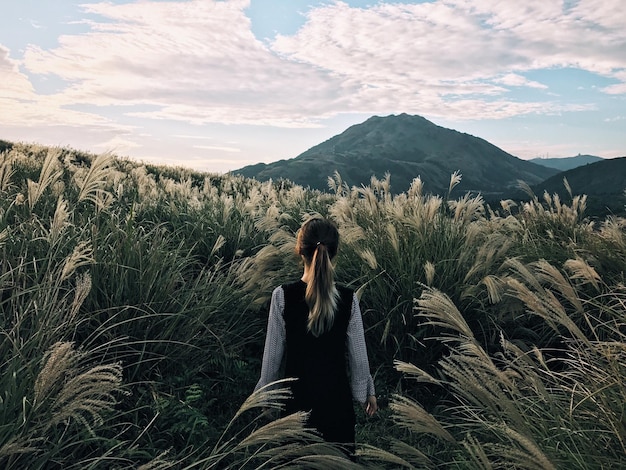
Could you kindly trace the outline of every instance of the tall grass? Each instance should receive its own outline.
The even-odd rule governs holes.
[[[500,208],[487,207],[480,196],[454,195],[461,174],[453,174],[446,197],[425,194],[418,178],[406,193],[391,194],[388,177],[357,189],[346,186],[338,173],[329,180],[329,192],[311,191],[286,181],[263,183],[231,175],[209,175],[178,168],[144,165],[106,155],[94,156],[63,149],[15,144],[0,156],[0,464],[7,468],[503,468],[617,468],[624,453],[624,334],[626,242],[625,220],[615,217],[592,223],[584,215],[585,197],[574,196],[566,203],[548,194],[524,204],[504,200]],[[333,218],[339,226],[342,242],[336,268],[339,281],[356,289],[361,301],[370,358],[382,409],[375,419],[358,418],[359,463],[347,461],[340,450],[319,440],[299,414],[272,420],[261,409],[281,406],[286,392],[249,394],[258,378],[269,297],[274,286],[300,276],[294,236],[302,221],[315,214]]]

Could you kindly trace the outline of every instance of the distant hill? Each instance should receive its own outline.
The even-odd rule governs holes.
[[[621,215],[625,214],[626,197],[624,193],[626,189],[626,157],[605,159],[569,170],[552,177],[538,184],[532,186],[534,193],[541,197],[545,190],[550,194],[557,193],[564,202],[569,202],[569,195],[564,186],[563,179],[566,178],[571,189],[573,195],[587,194],[588,198],[587,205],[587,213],[600,217],[612,214]]]
[[[601,157],[589,155],[582,155],[578,155],[573,157],[555,158],[535,158],[528,161],[561,171],[565,171],[585,165],[603,160]]]
[[[388,171],[391,175],[392,192],[398,193],[407,190],[415,177],[421,176],[426,192],[444,195],[449,185],[450,175],[458,169],[462,175],[462,181],[456,190],[460,193],[471,191],[494,196],[516,186],[519,179],[531,185],[536,184],[556,174],[557,170],[517,158],[484,140],[474,136],[438,126],[422,117],[401,114],[384,117],[372,117],[363,123],[352,126],[342,133],[306,151],[293,159],[283,160],[269,164],[259,164],[245,167],[232,172],[263,181],[270,179],[288,179],[298,184],[326,191],[328,178],[337,170],[349,187],[369,184],[372,174],[381,179]]]

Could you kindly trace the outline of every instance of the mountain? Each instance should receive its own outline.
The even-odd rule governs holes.
[[[557,158],[536,158],[529,160],[534,163],[559,170],[560,171],[564,171],[576,168],[585,165],[603,160],[603,158],[590,155],[582,155],[578,155],[573,157]]]
[[[327,190],[328,177],[338,170],[344,182],[351,186],[369,185],[372,175],[382,179],[387,171],[391,176],[391,190],[396,193],[406,191],[414,178],[420,176],[424,184],[425,191],[437,194],[446,194],[451,174],[458,170],[463,176],[456,192],[463,193],[470,191],[489,194],[493,197],[516,186],[518,180],[523,180],[532,186],[557,173],[557,170],[519,159],[484,140],[474,136],[439,126],[419,116],[401,114],[384,117],[374,116],[362,123],[350,127],[345,131],[289,160],[283,160],[269,164],[259,164],[245,167],[232,172],[260,180],[285,179],[316,189]]]
[[[564,186],[563,178],[567,179],[573,195],[587,195],[587,213],[599,217],[611,214],[620,215],[625,215],[626,195],[626,157],[604,159],[600,161],[565,171],[531,187],[534,193],[540,197],[545,192],[552,194],[558,194],[562,201],[569,202],[570,198]]]

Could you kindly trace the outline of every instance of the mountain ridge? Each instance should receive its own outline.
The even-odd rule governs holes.
[[[602,157],[591,155],[582,155],[580,154],[572,157],[554,158],[535,158],[528,160],[534,163],[556,169],[560,171],[566,171],[585,165],[604,160]]]
[[[327,178],[338,171],[349,186],[368,184],[372,176],[383,178],[386,172],[391,174],[392,192],[398,193],[407,190],[414,178],[420,176],[427,192],[442,194],[447,190],[451,174],[459,170],[463,178],[458,190],[497,195],[514,188],[521,179],[532,185],[556,174],[557,170],[519,159],[481,138],[439,126],[422,117],[404,114],[382,117],[374,115],[362,123],[348,127],[345,131],[307,150],[294,158],[266,164],[251,165],[232,172],[261,180],[276,179],[287,179],[303,186],[323,190],[327,189]]]

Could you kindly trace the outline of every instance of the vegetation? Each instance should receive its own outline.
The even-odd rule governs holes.
[[[460,170],[464,177],[459,187],[462,192],[472,191],[498,198],[514,189],[518,180],[523,180],[530,184],[538,183],[558,173],[558,170],[519,159],[480,138],[439,126],[420,116],[401,114],[382,117],[374,116],[362,123],[350,127],[345,131],[291,159],[265,164],[256,164],[237,170],[238,174],[264,181],[271,179],[285,178],[299,184],[323,191],[327,190],[327,180],[336,170],[350,186],[360,187],[368,184],[372,175],[382,179],[386,173],[390,173],[391,189],[396,194],[408,190],[415,175],[421,175],[427,193],[445,195],[451,173]]]
[[[106,155],[92,156],[68,150],[10,143],[0,156],[0,467],[10,469],[366,468],[554,469],[622,468],[626,451],[626,219],[615,217],[591,221],[585,217],[586,197],[533,196],[526,202],[507,200],[492,208],[479,196],[457,195],[461,175],[453,173],[445,196],[426,195],[418,178],[405,193],[391,194],[390,179],[372,179],[368,187],[349,187],[338,173],[328,181],[329,191],[310,191],[287,181],[262,183],[239,176],[206,175],[181,168],[144,165]],[[259,376],[268,301],[273,287],[300,274],[294,250],[296,230],[310,213],[331,217],[339,224],[342,242],[337,268],[340,281],[358,290],[372,367],[382,409],[372,420],[359,415],[357,462],[346,460],[341,452],[306,428],[304,414],[276,417],[289,395],[284,387],[251,393]]]

